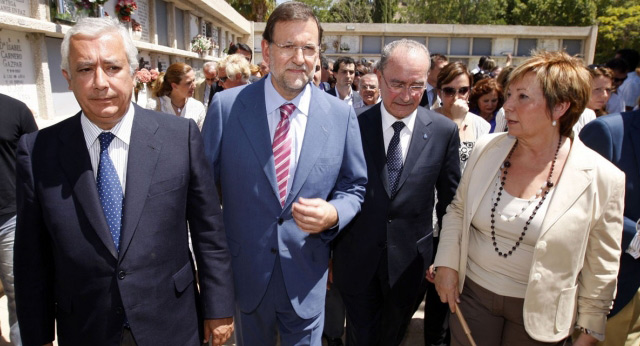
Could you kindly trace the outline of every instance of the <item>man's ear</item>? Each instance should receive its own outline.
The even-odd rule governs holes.
[[[269,42],[263,39],[261,42],[262,53],[263,59],[267,64],[268,65],[270,65],[270,57],[269,46]]]
[[[62,70],[62,73],[65,79],[67,80],[68,84],[68,89],[71,90],[72,90],[71,83],[71,77],[69,73],[65,70]]]

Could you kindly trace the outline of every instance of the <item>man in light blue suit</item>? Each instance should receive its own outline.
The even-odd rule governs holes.
[[[215,170],[216,183],[221,187],[225,227],[232,256],[232,266],[236,288],[236,337],[240,345],[275,345],[278,330],[283,345],[321,345],[329,252],[329,243],[352,219],[360,210],[366,183],[366,168],[358,124],[353,108],[310,84],[318,56],[322,30],[316,17],[308,6],[297,2],[286,2],[277,7],[268,20],[263,36],[262,47],[263,56],[271,71],[268,77],[248,86],[235,88],[216,94],[209,108],[203,131],[205,151]]]

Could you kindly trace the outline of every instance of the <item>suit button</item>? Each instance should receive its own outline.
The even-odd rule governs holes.
[[[126,274],[124,271],[120,271],[118,274],[118,278],[121,280],[123,280],[125,278]]]
[[[535,273],[533,276],[533,281],[537,281],[541,279],[541,274],[539,273]]]
[[[284,221],[283,218],[278,218],[278,225],[282,225]]]
[[[392,223],[392,219],[388,219],[387,221],[388,223]]]
[[[271,248],[271,250],[270,250],[272,254],[277,254],[277,249],[275,248]]]
[[[116,310],[116,314],[118,315],[122,315],[123,313],[123,308],[121,307],[117,307]]]
[[[544,241],[541,241],[536,245],[537,249],[541,250],[545,250],[547,245],[548,244]]]

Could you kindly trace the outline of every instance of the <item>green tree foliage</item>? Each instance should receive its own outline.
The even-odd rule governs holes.
[[[601,62],[605,62],[611,58],[617,49],[626,48],[632,48],[640,51],[640,4],[628,7],[609,7],[602,16],[598,17],[599,29],[596,56],[596,61]]]
[[[332,1],[330,0],[297,0],[308,5],[313,9],[314,13],[318,19],[322,22],[333,22],[330,12]]]
[[[507,0],[506,23],[513,25],[529,25],[552,26],[586,26],[595,24],[596,8],[596,1],[592,0]]]
[[[252,21],[261,22],[266,21],[270,13],[275,9],[276,5],[276,0],[227,0],[228,3],[239,13],[248,20]]]
[[[371,3],[367,0],[337,0],[333,5],[329,11],[329,20],[326,22],[355,23],[370,23],[374,22],[372,18],[372,12]]]
[[[408,23],[456,24],[505,24],[504,20],[507,0],[452,0],[448,1],[438,0],[408,0],[404,2],[405,6],[401,7],[398,11],[400,14],[396,16],[399,22]]]
[[[394,23],[394,15],[397,5],[397,1],[391,0],[373,0],[374,7],[373,12],[373,22],[378,23]]]

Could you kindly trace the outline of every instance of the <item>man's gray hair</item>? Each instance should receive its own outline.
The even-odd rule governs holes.
[[[217,69],[218,63],[214,61],[207,61],[203,66],[203,71],[206,71],[210,69]]]
[[[381,73],[384,69],[395,49],[402,47],[409,52],[421,51],[425,54],[426,58],[427,64],[429,64],[429,58],[430,54],[426,46],[416,41],[412,40],[405,39],[401,39],[392,42],[386,45],[383,49],[381,54],[381,58],[376,67]]]
[[[62,59],[60,67],[70,75],[73,73],[69,69],[69,59],[70,41],[73,36],[78,35],[86,36],[94,38],[98,38],[103,34],[110,32],[118,33],[122,38],[130,69],[130,72],[133,77],[138,67],[137,55],[138,51],[127,29],[115,19],[106,17],[102,18],[84,18],[80,20],[66,32],[61,47],[61,53]]]

